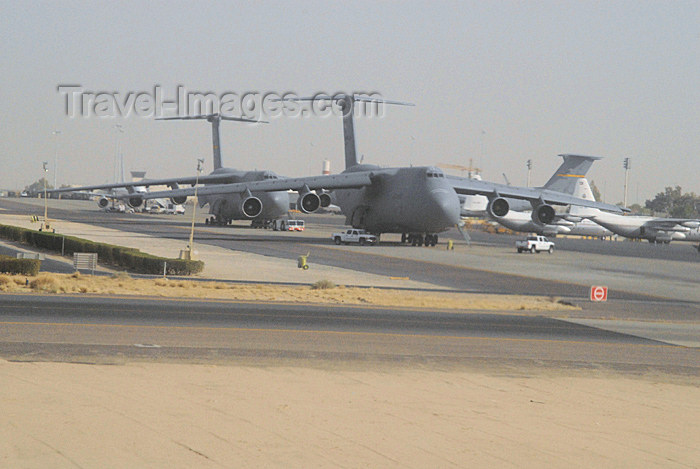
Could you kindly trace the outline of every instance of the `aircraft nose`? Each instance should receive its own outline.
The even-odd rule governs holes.
[[[459,199],[453,190],[435,189],[431,193],[434,204],[433,210],[431,212],[431,218],[435,224],[444,228],[448,228],[459,223],[460,219],[460,212],[461,208]]]
[[[263,214],[264,218],[274,219],[286,215],[289,209],[289,196],[287,192],[277,191],[275,192],[267,192],[262,200],[263,202]]]

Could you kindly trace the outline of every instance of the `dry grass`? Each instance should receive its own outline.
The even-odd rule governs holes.
[[[558,302],[555,298],[508,295],[498,295],[430,292],[334,286],[329,280],[322,280],[311,286],[288,287],[262,284],[239,284],[219,282],[199,282],[186,280],[152,279],[138,279],[119,274],[109,277],[74,274],[42,274],[37,277],[28,277],[29,285],[25,287],[25,276],[0,275],[0,292],[35,292],[50,293],[127,295],[255,301],[291,302],[324,304],[354,304],[437,309],[511,311],[573,310],[578,308]]]
[[[336,287],[335,283],[329,280],[325,279],[318,281],[311,285],[312,290],[317,290],[332,289]]]

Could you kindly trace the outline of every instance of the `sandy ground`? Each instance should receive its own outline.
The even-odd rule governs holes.
[[[29,468],[118,467],[410,467],[698,467],[700,463],[700,381],[690,378],[675,383],[652,376],[636,377],[609,376],[593,371],[570,373],[542,370],[526,375],[515,369],[489,372],[390,369],[359,370],[348,368],[214,366],[169,364],[135,364],[113,366],[49,363],[0,363],[0,466]]]

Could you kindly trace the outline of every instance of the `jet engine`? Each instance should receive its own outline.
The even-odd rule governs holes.
[[[547,225],[552,223],[555,218],[555,210],[551,205],[543,204],[536,207],[532,212],[532,220],[536,223],[543,225]]]
[[[139,196],[132,196],[127,199],[127,204],[132,208],[136,208],[140,207],[143,203],[143,198]]]
[[[331,205],[331,197],[329,193],[324,191],[317,191],[320,201],[320,207],[326,208],[327,207]]]
[[[105,208],[109,205],[109,200],[105,197],[101,197],[97,202],[99,207],[104,209]]]
[[[171,197],[170,200],[173,204],[177,205],[181,205],[185,203],[187,200],[187,196],[177,196],[175,197]]]
[[[299,210],[305,213],[311,213],[316,211],[321,205],[321,198],[316,193],[312,192],[306,192],[299,195],[297,202],[297,206]],[[329,199],[330,202],[330,196]]]
[[[497,218],[505,216],[510,210],[508,201],[504,198],[498,197],[489,201],[487,208],[488,213],[493,217]]]
[[[244,215],[249,218],[254,218],[258,216],[262,211],[263,205],[260,199],[251,195],[244,199],[241,205],[241,210]]]

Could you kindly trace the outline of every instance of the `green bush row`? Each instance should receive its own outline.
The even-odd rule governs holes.
[[[37,259],[19,259],[8,256],[0,255],[0,273],[16,274],[34,276],[38,274],[39,272],[41,261]]]
[[[163,263],[167,262],[167,274],[172,275],[191,275],[202,271],[204,266],[202,261],[192,260],[172,259],[155,256],[142,252],[137,249],[95,242],[71,236],[6,225],[0,225],[0,237],[56,252],[62,252],[69,255],[76,253],[97,253],[99,262],[125,268],[132,272],[148,274],[163,274]]]

